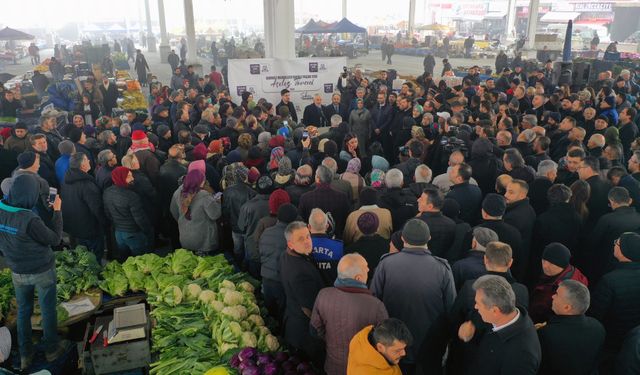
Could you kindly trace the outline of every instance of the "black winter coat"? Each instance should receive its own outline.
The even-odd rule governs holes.
[[[541,350],[535,328],[525,309],[520,307],[520,316],[516,322],[496,332],[487,332],[480,343],[478,349],[477,354],[471,363],[469,369],[473,369],[471,373],[478,375],[510,374],[527,375],[535,375],[539,368],[541,360]]]
[[[597,367],[597,360],[605,339],[605,330],[601,323],[593,318],[582,315],[566,316],[553,315],[544,327],[540,328],[537,332],[542,351],[542,360],[539,375],[553,375],[557,374],[570,375],[590,375]]]
[[[138,233],[136,232],[150,233],[152,229],[149,219],[146,215],[139,196],[132,189],[119,187],[114,185],[106,189],[103,195],[104,206],[106,215],[111,221],[115,230],[130,233]]]
[[[495,156],[491,155],[480,157],[474,156],[469,162],[469,164],[472,168],[472,176],[476,181],[483,195],[484,196],[495,191],[495,183],[499,173],[499,169],[501,168],[501,164]]]
[[[447,193],[446,198],[450,198],[456,200],[459,204],[461,209],[460,218],[471,225],[475,225],[479,219],[480,211],[482,200],[482,192],[478,186],[472,185],[467,182],[462,183],[451,186],[451,190]]]
[[[393,231],[401,230],[407,220],[416,216],[417,212],[417,201],[414,195],[410,192],[401,188],[390,188],[380,196],[377,203],[380,208],[385,208],[391,211]]]
[[[485,220],[477,226],[487,228],[493,230],[497,234],[500,241],[508,244],[512,247],[513,266],[511,267],[511,271],[516,279],[522,281],[524,278],[525,269],[520,266],[528,261],[528,259],[523,259],[522,242],[521,234],[516,227],[501,220]],[[470,248],[472,237],[472,232],[470,231],[467,235],[467,248]]]
[[[326,213],[330,212],[334,220],[335,224],[334,232],[337,237],[341,238],[346,222],[347,217],[351,210],[351,202],[347,195],[331,187],[327,184],[316,184],[316,189],[301,196],[298,208],[299,214],[304,220],[308,219],[313,208],[319,208]]]
[[[612,269],[617,262],[613,255],[613,243],[622,233],[629,232],[636,232],[640,231],[640,214],[633,207],[627,206],[625,207],[619,207],[612,212],[601,217],[591,234],[589,238],[589,253],[585,255],[583,268],[587,277],[594,282],[598,280],[604,273]]]
[[[102,193],[109,187],[113,185],[111,174],[114,168],[106,166],[99,166],[96,171],[96,182],[98,186],[101,190]]]
[[[428,247],[434,255],[446,259],[451,263],[453,263],[453,254],[450,254],[451,247],[455,239],[456,229],[456,223],[451,219],[445,216],[440,212],[423,212],[418,218],[425,222],[428,225],[431,237],[428,243]]]
[[[256,192],[250,188],[246,183],[237,183],[224,190],[222,202],[222,211],[223,217],[231,223],[233,232],[242,233],[238,226],[238,217],[240,212],[241,206],[255,196]]]
[[[640,325],[640,263],[636,262],[617,263],[614,270],[604,275],[592,293],[591,306],[587,314],[597,319],[603,324],[606,330],[605,350],[617,352],[626,334],[635,327]]]
[[[170,159],[160,167],[158,177],[158,194],[160,203],[163,208],[168,208],[174,193],[180,185],[180,180],[187,172],[187,167],[183,165],[176,160]]]
[[[589,210],[589,215],[586,229],[589,230],[596,224],[601,217],[610,211],[608,197],[608,193],[612,186],[608,181],[603,179],[598,176],[593,176],[585,180],[591,186],[591,191],[587,206]]]
[[[66,171],[64,182],[60,194],[63,202],[62,207],[63,224],[64,231],[75,238],[84,239],[91,239],[102,235],[105,225],[105,217],[102,200],[102,193],[92,176],[78,169],[71,168]]]
[[[520,233],[522,241],[521,253],[522,257],[521,260],[514,260],[514,268],[517,270],[524,269],[528,269],[531,240],[536,219],[536,214],[533,208],[529,203],[529,198],[523,198],[525,199],[507,205],[506,211],[503,217],[504,222],[517,228]]]
[[[548,189],[553,185],[552,181],[545,177],[537,177],[529,184],[529,188],[528,195],[530,203],[537,215],[539,215],[544,212],[548,209],[549,204],[547,196]]]

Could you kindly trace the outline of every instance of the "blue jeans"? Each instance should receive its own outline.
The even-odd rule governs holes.
[[[21,357],[26,358],[33,354],[32,341],[32,334],[31,316],[33,312],[34,302],[34,290],[38,291],[38,298],[42,314],[43,342],[46,352],[50,353],[55,351],[59,340],[57,333],[56,290],[56,276],[55,267],[49,270],[38,274],[20,274],[12,273],[12,278],[15,291],[18,308],[17,326],[18,334],[18,340]]]
[[[134,256],[142,255],[146,253],[148,249],[148,239],[146,235],[142,232],[138,232],[132,233],[119,231],[115,230],[115,235],[118,248],[120,252],[125,253],[128,251]]]

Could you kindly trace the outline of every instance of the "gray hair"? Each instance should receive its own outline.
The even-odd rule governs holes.
[[[330,184],[334,176],[334,172],[324,165],[319,165],[316,171],[316,176],[320,183]]]
[[[109,130],[105,130],[98,134],[97,139],[100,142],[106,144],[111,136],[112,135],[114,134],[113,131]]]
[[[120,128],[119,132],[122,137],[127,137],[131,135],[132,129],[131,131],[131,126],[127,124],[122,124],[120,127]]]
[[[98,164],[103,165],[107,165],[108,162],[111,158],[113,153],[110,149],[106,149],[99,152],[97,157],[98,163]]]
[[[423,164],[421,164],[416,167],[414,174],[415,182],[418,183],[427,183],[431,182],[432,176],[432,170],[427,166]]]
[[[497,307],[501,313],[506,314],[512,313],[516,308],[516,299],[515,294],[511,286],[504,277],[495,275],[484,275],[477,279],[473,284],[474,291],[482,290],[483,294],[482,302],[487,308]]]
[[[385,176],[385,185],[389,188],[399,188],[402,186],[403,180],[403,174],[399,169],[395,168],[393,168],[388,171]]]
[[[537,171],[537,175],[542,177],[546,177],[548,173],[554,170],[558,170],[558,164],[552,160],[542,160],[538,165]]]
[[[133,160],[136,159],[137,161],[137,158],[133,152],[122,157],[121,164],[125,167],[131,169],[133,165]]]
[[[333,127],[335,127],[341,124],[343,120],[341,116],[337,114],[333,114],[330,119],[331,125]]]
[[[71,155],[69,159],[69,168],[75,169],[79,169],[81,166],[86,156],[83,152],[78,152],[76,153]]]
[[[360,261],[365,259],[359,253],[355,252],[356,253],[345,254],[340,260],[337,267],[337,279],[354,279],[356,275],[364,273],[364,269],[362,269]],[[349,265],[345,267],[344,263],[349,263]]]
[[[430,113],[428,112],[423,114],[423,118],[427,117],[428,119],[429,117],[429,122],[432,123],[434,119],[433,115]]]
[[[331,170],[334,174],[337,173],[337,163],[334,158],[330,157],[325,157],[322,162],[321,165],[326,167]]]
[[[294,221],[290,223],[289,223],[285,229],[284,233],[286,241],[290,241],[293,233],[296,230],[307,227],[307,224],[301,221]]]
[[[498,236],[495,231],[488,228],[481,227],[477,227],[473,229],[473,237],[476,241],[476,245],[475,250],[484,251],[486,247],[490,242],[494,242],[499,240]]]
[[[328,222],[328,218],[325,212],[318,208],[313,208],[308,219],[308,222],[311,229],[316,232],[325,232],[327,228]]]
[[[70,155],[76,152],[75,145],[74,143],[69,140],[62,140],[58,145],[58,151],[63,155]]]
[[[262,132],[258,135],[258,143],[264,144],[268,144],[271,138],[271,133],[266,131]]]
[[[560,283],[558,287],[564,287],[566,291],[566,298],[569,305],[571,305],[574,311],[577,315],[581,315],[586,312],[590,305],[590,293],[588,289],[585,285],[578,281],[569,279],[570,280],[565,280]]]
[[[535,115],[529,114],[531,115],[527,115],[523,116],[523,120],[533,126],[536,126],[537,124],[537,119],[536,115]]]

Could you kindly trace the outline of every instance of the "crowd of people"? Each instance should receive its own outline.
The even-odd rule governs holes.
[[[174,76],[168,85],[149,84],[149,114],[128,110],[124,118],[103,116],[117,106],[106,79],[100,87],[83,85],[79,111],[67,114],[50,109],[33,129],[21,123],[1,131],[0,169],[4,199],[0,204],[0,246],[17,286],[19,344],[24,366],[30,362],[29,318],[36,286],[42,308],[49,355],[59,354],[50,304],[51,278],[55,272],[52,249],[60,247],[62,240],[89,248],[98,258],[119,260],[164,248],[186,248],[202,255],[224,252],[241,269],[262,280],[261,297],[290,349],[311,359],[328,374],[546,374],[637,373],[640,365],[640,146],[637,124],[640,85],[634,72],[624,70],[616,77],[606,71],[587,87],[555,86],[548,67],[525,73],[521,64],[503,67],[499,76],[481,81],[477,68],[471,68],[461,85],[450,87],[433,79],[433,62],[425,60],[425,73],[393,93],[386,71],[371,80],[359,70],[342,74],[329,104],[319,95],[298,114],[286,88],[277,104],[246,92],[234,101],[217,69],[199,78],[191,68],[172,64]],[[15,108],[12,90],[3,90],[2,111]]]

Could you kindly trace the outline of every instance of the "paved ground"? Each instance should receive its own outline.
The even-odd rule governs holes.
[[[419,57],[399,55],[392,56],[393,65],[387,65],[385,61],[382,61],[380,51],[372,50],[369,55],[347,60],[349,67],[360,66],[368,70],[378,70],[391,68],[395,69],[401,74],[408,74],[417,76],[423,72],[422,63],[423,58]],[[169,83],[171,76],[170,66],[166,63],[161,63],[159,53],[144,52],[151,70],[151,72],[157,76],[160,82]],[[15,75],[23,74],[32,69],[29,58],[24,58],[15,65],[11,64],[6,64],[0,65],[0,73],[9,73]],[[495,65],[493,59],[461,59],[451,58],[450,62],[454,68],[461,66],[471,67],[472,65],[491,66]],[[199,61],[203,66],[204,71],[208,73],[211,62],[200,57]],[[40,51],[42,60],[53,55],[53,49]],[[436,59],[437,64],[434,72],[438,76],[442,69],[441,59]]]

